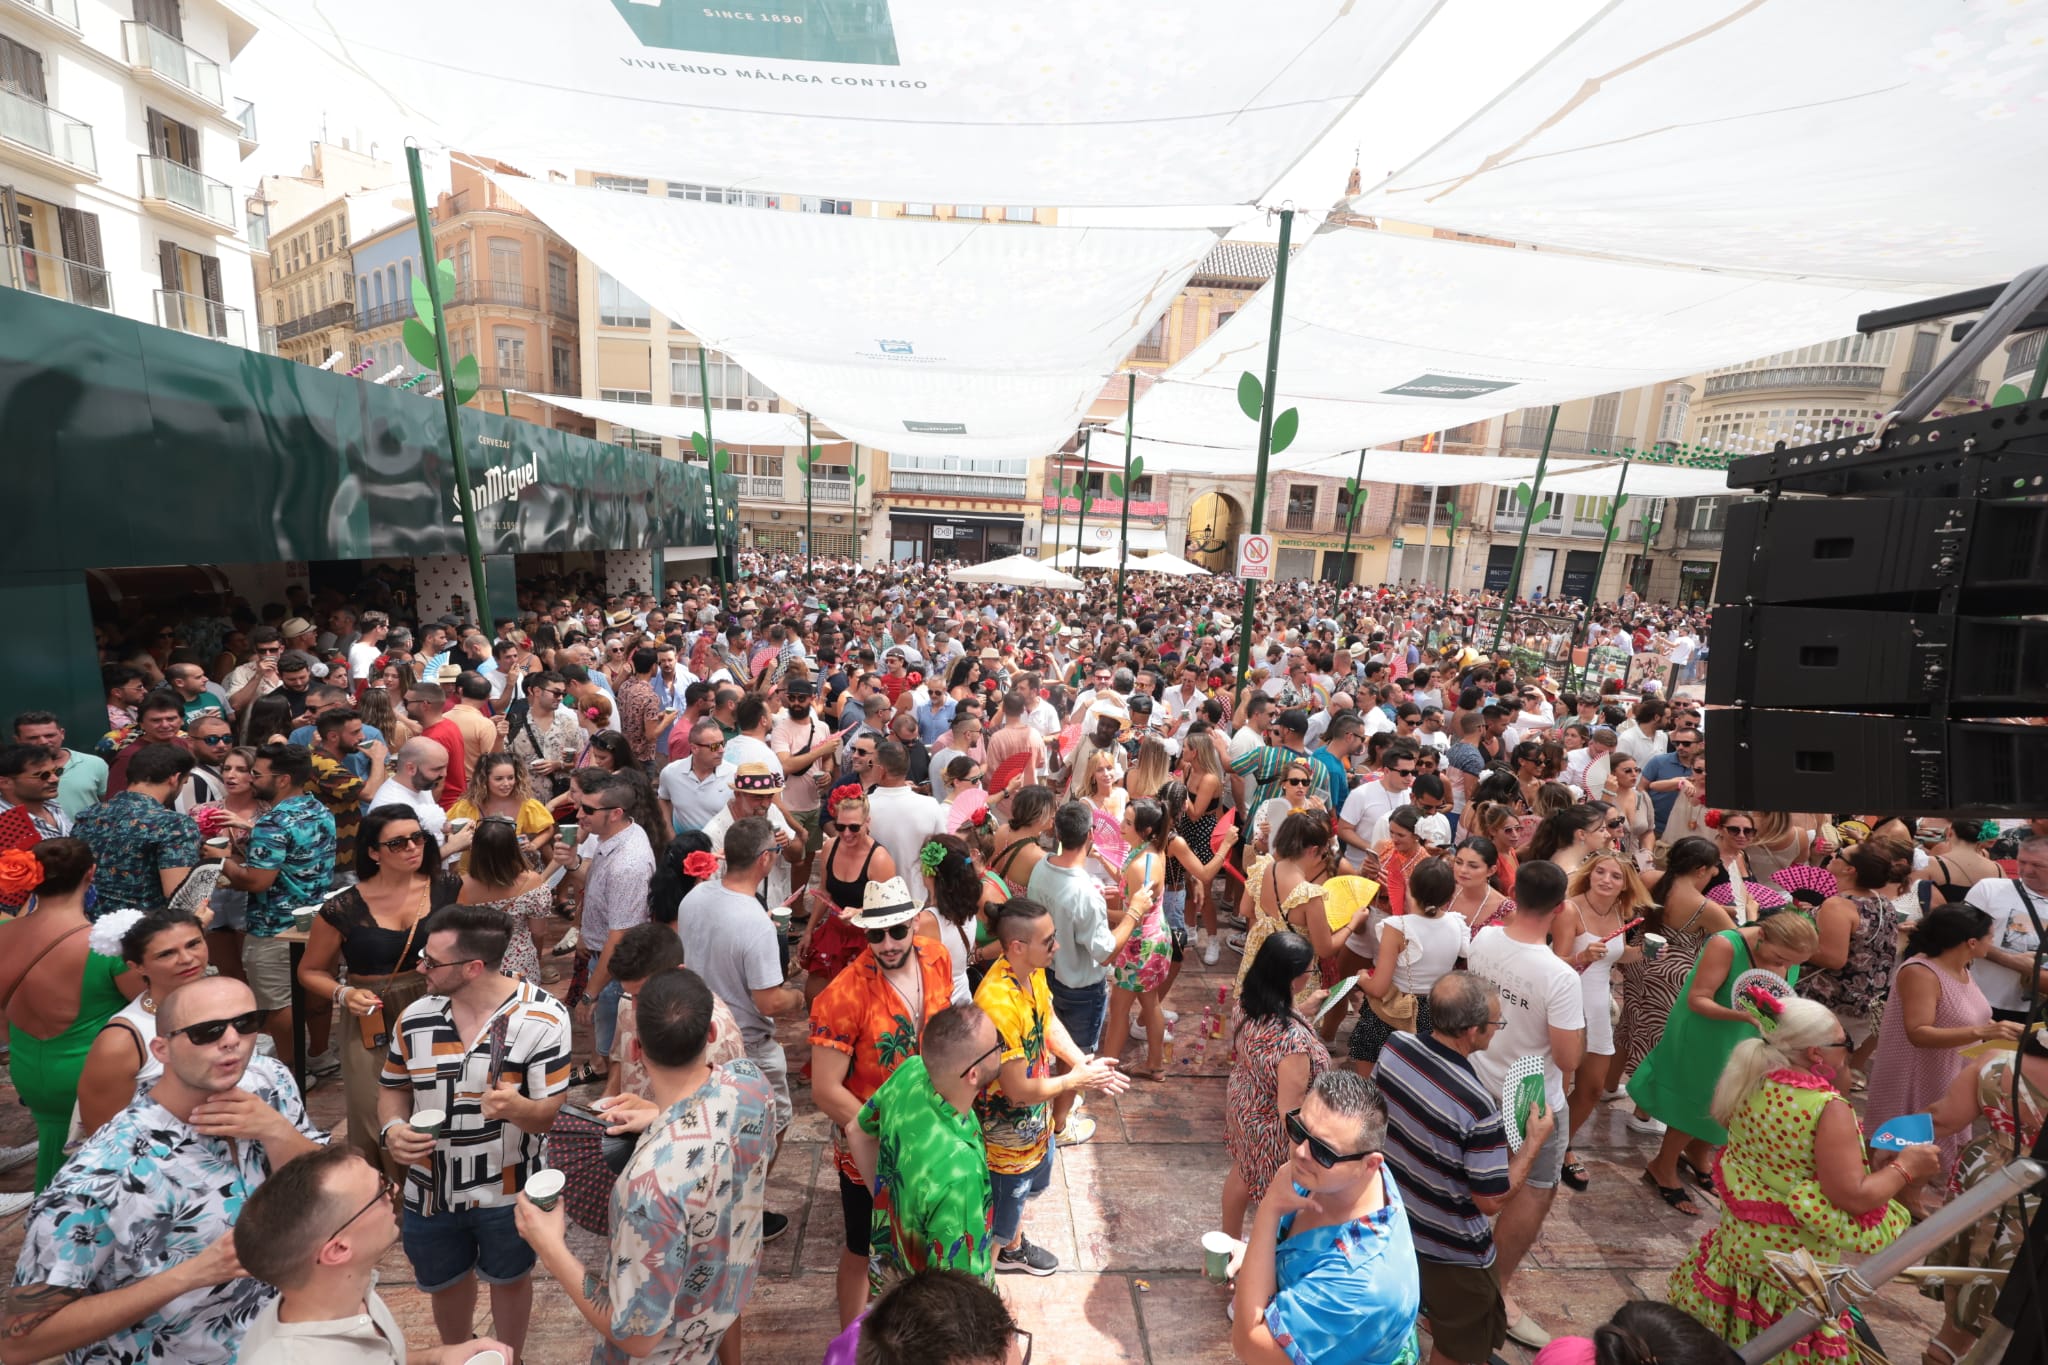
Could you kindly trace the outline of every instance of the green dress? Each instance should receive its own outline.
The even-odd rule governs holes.
[[[1757,1035],[1756,1026],[1742,1021],[1703,1018],[1685,1004],[1706,952],[1705,944],[1671,1009],[1660,1040],[1634,1072],[1627,1087],[1630,1098],[1647,1113],[1676,1130],[1720,1147],[1728,1142],[1727,1132],[1709,1113],[1713,1092],[1737,1043]],[[1730,1007],[1733,982],[1755,965],[1740,930],[1730,928],[1715,936],[1731,941],[1735,953],[1727,977],[1711,998],[1720,1006]],[[1796,984],[1799,969],[1793,968],[1788,979]]]
[[[34,1118],[38,1141],[38,1159],[34,1187],[40,1193],[62,1167],[84,1061],[93,1041],[105,1024],[129,1002],[113,982],[128,967],[124,961],[88,951],[82,971],[77,1014],[71,1025],[49,1039],[39,1039],[10,1023],[9,1028],[9,1071],[17,1093]]]

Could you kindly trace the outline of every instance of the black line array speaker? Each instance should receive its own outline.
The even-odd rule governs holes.
[[[1958,588],[1960,612],[2038,611],[2048,598],[2048,504],[1902,497],[1755,501],[1736,504],[1727,513],[1718,600],[1730,604],[1789,604],[1834,601],[1857,607],[1934,607],[1944,589]]]
[[[1744,809],[1832,812],[1942,813],[1952,811],[2048,812],[2048,727],[1966,722],[1937,723],[1926,718],[1746,708],[1711,713],[1707,731],[1709,789],[1715,805]]]
[[[1717,663],[1706,684],[1709,704],[1726,705],[1744,701],[1753,706],[1906,710],[1929,707],[1946,692],[1952,711],[1977,715],[2012,715],[2048,700],[2048,622],[1919,612],[1876,612],[1789,606],[1725,607],[1713,611],[1709,657]]]

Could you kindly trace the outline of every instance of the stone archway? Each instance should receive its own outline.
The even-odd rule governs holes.
[[[1233,496],[1215,488],[1197,496],[1191,504],[1188,518],[1187,546],[1182,553],[1188,559],[1215,573],[1226,574],[1233,572],[1236,540],[1246,525],[1246,515],[1243,508]]]

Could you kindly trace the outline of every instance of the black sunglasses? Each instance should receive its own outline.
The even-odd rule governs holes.
[[[866,940],[872,944],[879,944],[887,940],[901,940],[910,936],[911,928],[908,922],[883,929],[866,929]]]
[[[959,1073],[961,1078],[965,1079],[972,1071],[991,1056],[999,1055],[1003,1051],[1004,1045],[999,1036],[998,1042],[981,1054],[966,1068]]]
[[[173,1035],[182,1034],[195,1044],[205,1046],[219,1041],[231,1026],[241,1037],[250,1037],[260,1029],[264,1018],[263,1011],[257,1010],[231,1017],[206,1021],[169,1031]]]
[[[859,833],[864,827],[856,823],[837,822],[834,826],[838,832],[844,834],[850,834]]]
[[[389,851],[396,851],[406,848],[423,846],[427,837],[423,831],[416,831],[410,834],[395,836],[379,841],[377,846]]]
[[[396,1183],[380,1170],[378,1174],[379,1186],[377,1193],[340,1224],[323,1241],[323,1246],[341,1235],[351,1225],[381,1201],[389,1201],[397,1187]]]
[[[1291,1143],[1306,1144],[1313,1160],[1324,1169],[1330,1169],[1341,1163],[1359,1161],[1375,1153],[1369,1152],[1343,1154],[1336,1151],[1307,1131],[1300,1121],[1300,1109],[1296,1108],[1285,1115],[1285,1128]]]

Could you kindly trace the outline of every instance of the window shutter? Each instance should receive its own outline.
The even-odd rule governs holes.
[[[0,36],[0,87],[23,95],[39,103],[48,103],[42,59],[39,53],[5,36]]]
[[[135,12],[137,19],[159,29],[182,42],[182,18],[178,0],[135,0]]]
[[[154,109],[146,109],[146,137],[152,155],[166,158],[170,157],[168,122],[163,115]]]
[[[178,264],[178,247],[170,241],[159,240],[159,258],[162,283],[164,289],[174,293],[181,292],[182,287]]]
[[[217,304],[224,302],[221,268],[218,258],[211,256],[200,257],[202,289],[205,298],[210,302]]]
[[[13,186],[0,183],[0,246],[26,245],[16,241],[19,221],[18,206]]]

